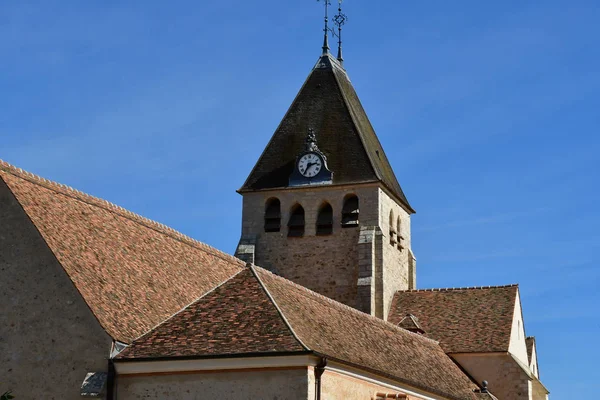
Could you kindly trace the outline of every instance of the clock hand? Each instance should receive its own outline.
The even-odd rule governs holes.
[[[310,167],[313,168],[311,167],[316,167],[314,168],[315,170],[315,176],[317,172],[318,173],[319,163],[312,163]],[[308,173],[308,168],[307,171]]]

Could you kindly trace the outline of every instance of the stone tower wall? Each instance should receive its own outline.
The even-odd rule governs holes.
[[[357,248],[360,228],[341,228],[341,214],[345,195],[354,194],[358,196],[360,204],[360,223],[378,224],[377,208],[378,196],[376,187],[333,187],[329,186],[262,192],[248,193],[244,195],[242,231],[242,240],[253,244],[252,252],[255,264],[270,270],[305,287],[353,307],[357,307],[358,253]],[[267,200],[273,197],[279,198],[281,205],[281,232],[264,233],[264,211]],[[297,204],[301,204],[305,211],[305,235],[300,238],[287,238],[287,224],[292,208]],[[316,222],[319,209],[324,202],[328,202],[333,207],[333,234],[325,236],[316,236]]]
[[[293,188],[281,190],[244,193],[242,225],[242,235],[236,256],[272,271],[303,286],[336,300],[385,319],[395,290],[410,288],[409,279],[410,217],[377,183],[351,186],[332,186]],[[359,199],[360,227],[346,228],[341,227],[341,216],[344,200],[348,194],[355,194]],[[281,204],[281,232],[264,232],[264,214],[267,201],[272,198],[278,198]],[[305,209],[305,235],[300,238],[287,238],[287,224],[292,209],[298,203]],[[333,207],[333,234],[325,236],[316,236],[316,222],[319,209],[325,201]],[[396,216],[400,216],[405,249],[401,250],[395,245],[390,245],[388,216],[391,208]]]
[[[379,311],[376,315],[386,320],[389,310],[391,301],[395,292],[399,290],[413,289],[416,285],[416,272],[410,273],[409,266],[411,243],[410,215],[392,198],[383,190],[379,188],[379,224],[383,236],[381,245],[382,261],[382,304],[377,307]],[[390,211],[392,211],[394,216],[393,223],[395,231],[397,228],[398,218],[400,218],[400,232],[397,232],[392,239],[390,232],[390,220],[389,222]]]

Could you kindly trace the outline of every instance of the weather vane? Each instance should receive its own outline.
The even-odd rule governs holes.
[[[338,13],[333,19],[334,23],[337,27],[337,31],[333,28],[329,28],[329,7],[331,4],[331,0],[316,0],[319,2],[323,1],[325,8],[325,20],[324,35],[323,54],[329,54],[328,34],[331,33],[333,37],[338,37],[338,53],[337,57],[340,62],[343,63],[342,46],[342,29],[345,24],[348,20],[348,18],[342,11],[342,4],[343,0],[338,0]]]
[[[338,53],[337,58],[343,65],[342,44],[342,29],[348,19],[346,15],[342,13],[342,8],[341,8],[343,0],[338,0],[338,14],[334,18],[334,22],[338,29]],[[334,34],[335,36],[335,31]]]

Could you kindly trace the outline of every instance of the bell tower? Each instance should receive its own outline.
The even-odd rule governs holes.
[[[236,251],[236,257],[260,266],[310,289],[365,312],[386,319],[393,295],[396,291],[416,288],[416,261],[411,249],[410,217],[414,212],[402,190],[380,143],[342,64],[340,39],[337,59],[331,56],[326,38],[322,54],[239,192],[243,196],[242,235]],[[325,37],[329,30],[326,25]]]

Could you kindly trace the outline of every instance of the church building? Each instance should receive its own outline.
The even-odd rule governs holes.
[[[115,205],[0,162],[0,350],[0,392],[11,389],[17,400],[40,399],[74,400],[88,397],[111,400],[165,399],[366,400],[402,399],[423,400],[547,400],[548,391],[541,382],[534,337],[526,336],[518,285],[441,289],[418,289],[416,257],[411,248],[411,217],[414,213],[344,67],[340,39],[337,57],[331,54],[326,32],[322,52],[283,119],[238,193],[243,196],[242,233],[234,257]]]

